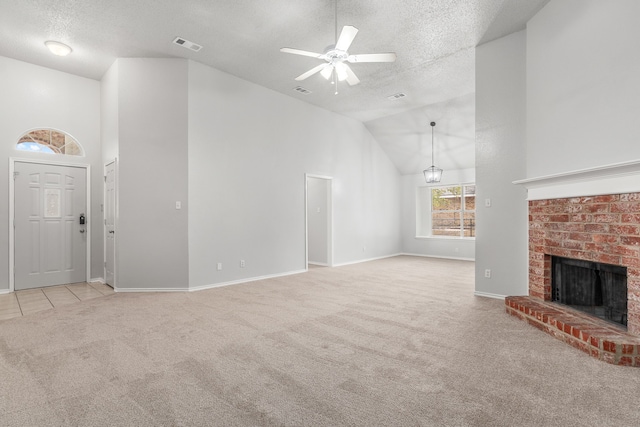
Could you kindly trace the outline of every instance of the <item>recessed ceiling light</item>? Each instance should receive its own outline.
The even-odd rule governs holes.
[[[58,56],[66,56],[72,52],[72,48],[60,42],[54,41],[49,40],[44,43],[50,51],[54,54]]]

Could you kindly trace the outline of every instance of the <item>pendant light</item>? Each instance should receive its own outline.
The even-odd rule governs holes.
[[[435,183],[440,182],[443,173],[443,169],[439,168],[434,165],[435,162],[434,157],[434,128],[436,124],[435,122],[431,122],[432,136],[431,146],[432,150],[432,165],[428,168],[423,171],[425,177],[426,183]]]

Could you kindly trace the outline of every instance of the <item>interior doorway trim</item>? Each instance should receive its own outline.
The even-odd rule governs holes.
[[[308,191],[308,186],[309,178],[328,180],[327,208],[326,210],[327,220],[327,266],[332,268],[333,264],[333,199],[332,195],[333,185],[333,178],[329,176],[310,174],[306,173],[305,176],[305,270],[308,271],[309,263],[309,223],[308,200],[309,196]]]
[[[9,157],[9,164],[9,221],[9,292],[14,292],[15,280],[15,230],[14,226],[15,216],[15,208],[14,204],[15,194],[15,186],[14,175],[16,162],[68,167],[82,168],[86,170],[86,216],[91,222],[93,219],[91,209],[91,169],[89,164],[81,164],[69,162],[63,162],[44,160],[19,158]],[[85,277],[86,282],[90,282],[91,268],[91,250],[92,224],[86,228],[87,235]]]
[[[104,282],[107,283],[107,239],[107,197],[108,197],[106,189],[107,185],[107,168],[113,164],[114,174],[114,193],[113,207],[114,211],[113,226],[114,235],[113,262],[113,283],[110,284],[113,289],[117,291],[117,236],[117,231],[116,233],[118,222],[118,196],[119,192],[118,169],[118,159],[117,157],[112,160],[107,162],[103,166],[104,185],[103,190],[103,261],[103,274]]]

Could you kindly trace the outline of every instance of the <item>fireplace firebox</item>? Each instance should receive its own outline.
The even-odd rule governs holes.
[[[551,300],[608,321],[627,326],[627,268],[603,263],[552,256]]]

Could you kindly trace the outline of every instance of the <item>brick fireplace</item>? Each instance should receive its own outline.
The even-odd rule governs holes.
[[[506,297],[507,312],[524,320],[544,331],[608,363],[640,367],[640,193],[618,194],[529,200],[529,297]],[[552,256],[610,264],[627,268],[627,299],[628,321],[627,329],[566,307],[551,303]]]
[[[640,193],[540,200],[529,201],[529,295],[540,298],[547,301],[551,300],[551,255],[582,260],[599,262],[627,267],[628,309],[628,331],[640,337]]]

